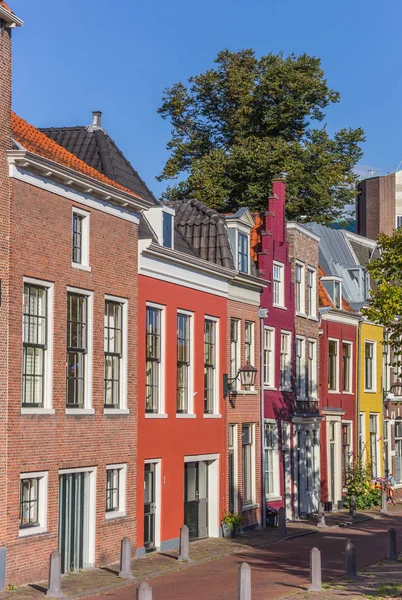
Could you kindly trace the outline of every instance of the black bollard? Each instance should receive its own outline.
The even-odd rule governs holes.
[[[355,542],[349,538],[346,545],[345,564],[345,573],[347,578],[353,578],[357,576],[356,559],[356,553]]]

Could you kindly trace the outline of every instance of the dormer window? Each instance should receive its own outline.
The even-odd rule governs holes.
[[[248,235],[240,232],[238,232],[238,270],[243,273],[248,273],[248,263],[249,259],[248,242]]]
[[[334,305],[335,308],[340,309],[342,308],[342,282],[341,278],[333,277],[322,277],[321,280]]]
[[[233,214],[224,216],[228,232],[228,236],[236,269],[241,273],[246,274],[250,274],[250,237],[251,231],[254,226],[254,220],[252,215],[248,208],[243,207]]]
[[[163,204],[159,204],[152,207],[144,214],[145,218],[156,238],[158,243],[162,246],[173,249],[174,247],[174,222],[175,210],[171,207]]]
[[[173,248],[173,215],[167,212],[163,212],[163,224],[162,241],[162,245],[169,248]]]

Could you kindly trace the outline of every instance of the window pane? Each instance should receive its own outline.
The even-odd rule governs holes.
[[[188,315],[178,314],[177,319],[177,412],[182,413],[188,412],[189,404],[189,381],[190,359],[190,318]]]

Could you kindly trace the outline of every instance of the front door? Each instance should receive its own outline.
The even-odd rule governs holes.
[[[330,460],[329,463],[329,475],[330,473],[329,481],[330,485],[329,488],[329,499],[332,504],[332,508],[335,509],[337,508],[336,501],[336,447],[335,426],[335,422],[330,420],[329,427],[329,456]]]
[[[189,528],[189,534],[191,539],[208,537],[208,463],[205,461],[198,461],[185,463],[185,491],[184,522]]]
[[[66,573],[72,571],[77,571],[88,566],[89,518],[89,479],[90,475],[89,472],[62,474],[59,480],[59,551],[61,555],[61,565],[62,573]]]
[[[156,546],[155,537],[155,524],[156,502],[156,496],[155,463],[145,464],[144,489],[144,546],[147,551],[154,551]]]

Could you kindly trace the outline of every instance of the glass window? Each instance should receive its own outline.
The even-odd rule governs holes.
[[[264,427],[264,462],[265,492],[266,496],[274,496],[278,494],[277,486],[278,464],[278,442],[277,423],[269,423],[265,422]]]
[[[280,388],[283,390],[290,390],[291,380],[291,372],[290,349],[290,334],[281,332],[281,337],[280,360]]]
[[[163,212],[163,238],[162,245],[169,248],[173,248],[173,215],[167,212]]]
[[[317,378],[316,355],[316,341],[312,340],[308,340],[308,352],[307,371],[308,393],[308,397],[313,399],[317,397]]]
[[[253,455],[252,457],[253,449],[253,426],[249,424],[242,426],[242,468],[243,490],[243,505],[253,503]]]
[[[189,410],[189,389],[190,367],[190,316],[182,313],[177,314],[177,413],[187,413]]]
[[[305,292],[304,271],[304,266],[300,265],[301,264],[296,263],[295,272],[295,290],[296,312],[299,313],[304,313],[305,307],[305,300],[304,296]]]
[[[370,415],[370,452],[371,474],[374,479],[378,476],[378,458],[377,454],[378,438],[378,415]]]
[[[111,469],[107,469],[106,474],[106,512],[118,511],[120,506],[120,470],[117,468],[113,468]]]
[[[273,305],[284,306],[284,286],[283,269],[283,265],[278,264],[274,262],[273,271]]]
[[[389,421],[384,420],[383,423],[383,443],[384,465],[384,475],[386,475],[391,472],[391,467],[389,459],[389,451],[390,447],[389,440]]]
[[[233,379],[237,377],[238,371],[240,367],[240,357],[239,334],[239,329],[240,323],[238,319],[231,319],[230,324],[230,345],[231,343],[230,354],[231,378]],[[239,384],[237,379],[234,383],[235,387]]]
[[[23,406],[39,407],[43,406],[44,398],[44,382],[45,358],[47,339],[47,292],[45,288],[28,284],[24,284],[23,307],[23,357],[22,380],[22,402]]]
[[[146,312],[146,413],[158,413],[160,409],[160,380],[161,358],[161,309],[151,307],[147,307]]]
[[[338,387],[338,342],[333,340],[329,340],[328,345],[328,352],[329,356],[328,365],[328,389],[333,391],[337,391]]]
[[[341,309],[340,308],[342,307],[341,302],[341,286],[340,282],[334,281],[334,297],[333,295],[335,308]]]
[[[84,407],[85,401],[85,375],[87,352],[87,297],[79,294],[68,292],[67,297],[67,407],[76,407],[80,408]]]
[[[82,264],[83,240],[83,221],[84,217],[76,213],[73,213],[72,238],[72,261],[78,264]]]
[[[341,423],[342,439],[342,464],[343,480],[343,484],[346,485],[347,475],[349,469],[351,464],[352,455],[351,450],[351,423]]]
[[[364,413],[360,413],[359,418],[359,434],[358,445],[359,455],[362,459],[363,458],[363,454],[365,443],[365,415]]]
[[[20,528],[34,527],[39,525],[39,478],[28,478],[26,479],[21,479],[20,486]]]
[[[308,268],[307,286],[308,308],[308,316],[315,317],[317,312],[316,307],[317,300],[316,297],[316,272],[314,269]]]
[[[264,385],[271,387],[275,387],[275,376],[274,353],[274,339],[275,331],[266,327],[264,330]]]
[[[295,366],[296,376],[296,393],[299,398],[305,398],[305,385],[304,362],[304,350],[305,342],[304,338],[296,338],[295,355],[295,360],[296,362]]]
[[[396,221],[396,226],[398,229],[402,227],[402,216],[398,215],[397,214]]]
[[[105,362],[104,371],[104,406],[110,408],[118,408],[120,405],[121,385],[122,341],[122,304],[107,300],[105,302],[104,327],[104,358]]]
[[[247,321],[245,323],[245,360],[251,364],[255,363],[254,362],[253,350],[254,334],[254,323]]]
[[[344,342],[342,345],[342,390],[346,392],[351,392],[351,344]]]
[[[248,261],[249,257],[248,244],[248,236],[243,233],[238,233],[238,270],[243,273],[248,273]]]
[[[216,384],[216,322],[209,319],[205,319],[204,324],[204,413],[211,414],[215,412]]]
[[[229,511],[234,513],[237,509],[236,476],[236,471],[237,467],[236,462],[237,434],[237,425],[230,424],[228,428],[228,456],[229,496]]]
[[[374,343],[370,342],[365,342],[365,390],[374,390]]]

